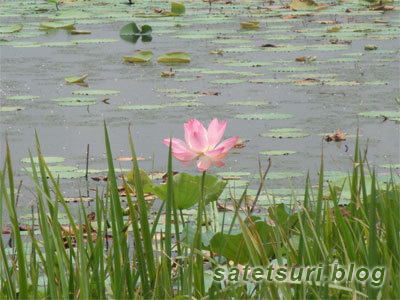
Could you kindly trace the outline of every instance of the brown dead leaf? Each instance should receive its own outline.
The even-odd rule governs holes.
[[[392,10],[396,7],[392,6],[386,6],[380,5],[382,6],[379,6],[371,8],[372,11],[385,11]]]
[[[351,13],[352,11],[352,9],[348,8],[344,11],[347,13]]]
[[[165,183],[167,182],[168,177],[168,173],[165,173],[162,177],[162,182]],[[172,174],[173,176],[179,173],[180,172],[173,171]]]
[[[11,230],[7,229],[2,229],[2,234],[10,234],[11,232]]]
[[[342,216],[342,217],[346,218],[346,217],[350,216],[350,211],[347,210],[345,205],[339,205],[339,209]],[[331,212],[332,222],[335,223],[335,219],[334,215],[335,211],[334,208],[331,208]]]
[[[108,177],[109,176],[99,176],[95,177],[90,177],[93,179],[91,180],[98,181],[107,181]]]
[[[270,44],[269,43],[261,45],[261,47],[278,47],[276,45]]]
[[[234,211],[234,209],[233,205],[227,205],[229,204],[225,205],[221,204],[218,200],[217,202],[217,205],[219,210],[222,211]]]
[[[329,41],[331,44],[344,45],[348,45],[352,44],[352,41],[340,41],[336,39],[337,40],[333,40],[333,39]]]
[[[319,82],[320,80],[313,78],[307,78],[303,80],[296,80],[296,83],[300,83],[313,82]]]
[[[95,221],[96,215],[96,213],[94,212],[91,213],[87,215],[88,222],[90,222]]]
[[[325,140],[325,141],[329,142],[333,141],[338,142],[347,140],[346,139],[347,133],[341,133],[340,129],[337,129],[334,135],[328,135],[324,138]]]
[[[305,62],[306,61],[306,57],[304,56],[300,57],[298,57],[294,60],[300,62]]]
[[[161,72],[161,77],[173,77],[175,76],[175,72],[171,71],[163,71],[165,72]]]
[[[232,147],[235,148],[240,149],[245,147],[245,143],[244,145],[243,141],[240,141],[236,142],[236,144]]]
[[[294,19],[298,17],[295,15],[284,15],[279,18],[284,19]]]
[[[198,92],[194,92],[194,94],[207,95],[214,95],[216,96],[221,94],[221,92],[217,92],[207,91],[203,92],[197,91]]]
[[[209,54],[213,54],[214,56],[214,54],[223,55],[223,49],[215,49],[217,50],[213,50],[209,52]]]

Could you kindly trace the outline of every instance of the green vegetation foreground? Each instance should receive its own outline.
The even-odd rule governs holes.
[[[374,171],[369,169],[365,155],[362,155],[357,143],[355,148],[353,172],[347,178],[351,188],[351,200],[348,206],[339,205],[341,188],[330,186],[324,191],[323,162],[322,158],[318,188],[315,196],[308,178],[302,202],[293,199],[294,207],[275,203],[268,208],[268,216],[253,214],[252,208],[242,205],[246,192],[238,199],[231,198],[235,215],[228,226],[215,226],[215,218],[209,219],[202,214],[217,201],[206,188],[215,178],[211,175],[198,176],[197,184],[185,192],[198,195],[198,213],[195,230],[188,223],[181,231],[179,225],[184,217],[176,199],[182,198],[182,186],[172,176],[172,149],[169,150],[168,174],[162,204],[154,221],[149,223],[149,209],[143,192],[149,188],[138,165],[131,136],[130,141],[134,169],[131,179],[123,179],[125,190],[131,190],[136,197],[126,194],[126,206],[119,195],[108,133],[105,126],[105,138],[109,171],[106,192],[98,192],[95,201],[95,218],[88,216],[82,200],[77,218],[73,217],[61,191],[61,187],[51,173],[43,158],[37,138],[37,165],[31,154],[32,179],[36,187],[38,220],[32,219],[32,224],[38,221],[40,233],[28,228],[28,243],[22,237],[16,209],[16,196],[10,150],[7,142],[6,160],[0,175],[1,186],[0,201],[0,224],[3,231],[3,204],[10,218],[12,234],[11,247],[0,238],[0,299],[155,299],[242,299],[329,299],[398,299],[400,295],[400,246],[399,242],[400,220],[397,214],[400,208],[399,191],[392,178],[383,186],[376,180]],[[244,281],[221,280],[221,271],[215,272],[218,267],[233,271],[258,267],[268,269],[270,265],[292,268],[318,266],[323,270],[322,279],[334,265],[348,266],[352,265],[372,270],[378,267],[384,270],[384,279],[377,281],[372,279],[343,281],[321,280],[296,281],[288,279],[283,281]],[[59,224],[60,204],[68,217],[70,226],[66,228]],[[161,213],[165,213],[165,225],[159,224]],[[156,227],[161,228],[161,238],[156,235]],[[240,230],[232,230],[237,224]],[[260,175],[262,185],[264,176]]]

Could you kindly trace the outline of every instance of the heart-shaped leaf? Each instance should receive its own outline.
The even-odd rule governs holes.
[[[187,209],[195,205],[199,200],[201,193],[201,183],[202,177],[201,175],[195,176],[190,175],[186,173],[179,173],[173,177],[173,184],[175,200],[177,205],[177,209]],[[215,176],[210,175],[206,175],[205,180],[204,189],[206,204],[217,200],[221,194],[225,187],[227,183],[223,180]],[[157,186],[153,188],[153,193],[157,195],[161,199],[165,201],[167,194],[167,184],[162,186]]]

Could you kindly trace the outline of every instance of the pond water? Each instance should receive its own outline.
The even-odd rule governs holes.
[[[35,129],[38,134],[44,156],[64,157],[63,165],[85,170],[87,145],[90,145],[89,169],[106,169],[103,121],[107,121],[114,157],[130,157],[127,125],[131,125],[137,155],[146,159],[139,164],[146,171],[166,171],[168,149],[161,141],[170,136],[184,139],[183,123],[194,117],[207,124],[215,117],[228,122],[225,137],[236,136],[245,139],[244,148],[234,150],[226,159],[227,166],[221,169],[211,168],[210,172],[258,172],[258,156],[265,168],[268,156],[258,153],[273,150],[296,151],[291,155],[272,156],[271,172],[291,172],[293,186],[302,187],[308,170],[314,179],[319,169],[322,148],[325,156],[325,170],[347,171],[351,168],[356,134],[358,127],[362,148],[368,143],[369,163],[385,175],[390,169],[380,167],[386,164],[399,164],[399,105],[399,44],[398,1],[394,2],[395,9],[390,11],[371,11],[359,1],[350,1],[321,10],[293,11],[287,8],[266,8],[269,4],[264,1],[236,1],[232,4],[213,3],[210,14],[208,2],[185,2],[186,14],[176,17],[161,17],[154,9],[170,10],[170,3],[165,1],[137,1],[131,7],[119,1],[91,1],[65,2],[58,12],[52,2],[5,2],[0,6],[1,28],[19,23],[25,25],[20,32],[1,34],[1,162],[4,163],[5,135],[8,137],[17,178],[25,182],[20,204],[29,203],[35,198],[27,188],[34,186],[21,168],[30,166],[20,160],[28,155],[28,149],[35,150]],[[152,41],[131,43],[120,38],[119,29],[131,22],[153,26]],[[97,98],[92,106],[66,106],[52,98],[77,97],[73,91],[112,90],[117,94],[82,96]],[[53,21],[75,22],[75,29],[91,31],[91,35],[74,35],[63,29],[42,31],[40,22]],[[186,51],[192,62],[173,66],[157,63],[157,57],[171,51]],[[78,190],[86,190],[82,174],[78,176],[65,176],[63,190],[67,197],[78,197]],[[139,64],[124,62],[123,56],[133,55],[137,50],[151,50],[155,55],[149,63]],[[338,129],[350,135],[341,143],[323,141],[324,136],[334,133]],[[75,84],[67,85],[64,77],[88,74],[86,87]],[[282,128],[291,128],[289,136],[305,133],[302,138],[275,138],[268,136]],[[285,173],[268,183],[270,187],[290,187]],[[259,20],[259,29],[242,30],[240,21]],[[126,105],[163,105],[155,109],[121,110]],[[174,159],[174,170],[196,173],[194,168],[183,167]],[[289,118],[269,120],[265,114],[288,114]],[[358,115],[370,111],[383,111],[375,118]],[[161,71],[175,71],[175,77],[161,78]],[[131,168],[131,162],[116,161],[116,166]],[[377,45],[377,50],[365,51],[365,45]],[[200,95],[195,92],[218,92],[218,95]],[[17,111],[5,111],[12,106],[24,107]],[[300,57],[306,57],[306,62],[295,61]],[[90,181],[90,186],[95,187],[99,182]],[[104,171],[89,176],[106,175]],[[12,97],[30,95],[19,100]],[[277,47],[261,47],[268,43]],[[222,54],[210,54],[211,50]]]

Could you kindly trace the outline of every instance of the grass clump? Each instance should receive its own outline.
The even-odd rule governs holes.
[[[324,169],[322,158],[318,188],[314,190],[307,175],[304,194],[301,201],[293,199],[293,206],[271,203],[266,214],[259,214],[245,205],[246,189],[240,198],[228,197],[234,207],[230,219],[225,211],[222,215],[222,224],[217,224],[214,207],[215,202],[206,201],[205,174],[200,178],[199,206],[196,224],[189,223],[175,201],[171,148],[168,157],[167,188],[157,213],[152,220],[145,196],[141,172],[139,168],[131,136],[129,140],[133,161],[133,180],[122,179],[126,191],[135,191],[134,195],[127,192],[125,203],[118,192],[117,175],[114,168],[109,136],[105,125],[105,136],[108,166],[108,181],[104,191],[97,190],[92,213],[88,213],[83,201],[79,205],[78,215],[73,215],[62,194],[59,180],[53,176],[42,156],[38,139],[36,148],[38,160],[36,164],[31,154],[31,178],[36,189],[36,215],[32,210],[32,226],[28,228],[28,236],[23,238],[16,208],[17,195],[15,189],[11,152],[7,142],[5,161],[0,173],[0,229],[6,230],[3,217],[5,211],[10,221],[11,243],[6,243],[5,234],[0,241],[0,298],[17,299],[187,299],[193,297],[200,299],[312,299],[376,299],[400,299],[400,245],[399,241],[400,221],[398,214],[400,210],[399,189],[393,178],[385,185],[378,183],[374,170],[369,169],[367,161],[356,144],[352,172],[341,187],[330,185],[324,188]],[[233,269],[278,266],[293,268],[312,266],[324,267],[323,275],[336,265],[347,266],[353,264],[371,269],[379,267],[385,268],[385,277],[377,288],[370,281],[355,281],[309,280],[304,282],[289,280],[267,282],[214,280],[216,268]],[[350,189],[350,202],[345,206],[341,205],[341,196],[346,184]],[[67,215],[69,225],[63,225],[59,222],[60,209]],[[263,194],[269,195],[261,176]],[[212,211],[211,218],[206,217],[208,208]],[[161,224],[161,216],[166,222]]]

